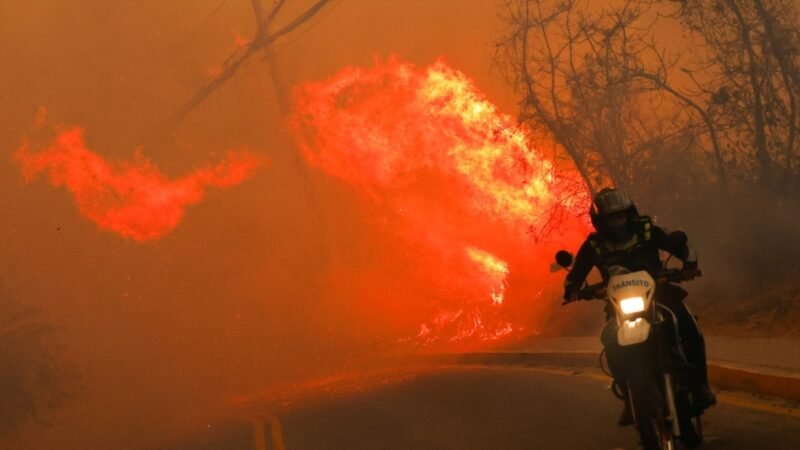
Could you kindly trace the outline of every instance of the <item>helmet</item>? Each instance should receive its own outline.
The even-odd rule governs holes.
[[[629,234],[632,229],[634,220],[638,218],[639,214],[635,206],[628,196],[614,188],[604,188],[595,195],[590,210],[590,216],[593,225],[598,232],[604,234],[617,234],[617,238],[622,238]],[[612,230],[607,220],[609,216],[622,212],[627,213],[627,223],[625,223],[625,229],[623,234],[620,230]]]

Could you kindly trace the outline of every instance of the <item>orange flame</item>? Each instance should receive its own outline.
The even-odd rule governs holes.
[[[391,60],[370,70],[347,67],[329,82],[306,85],[300,93],[298,124],[305,129],[312,129],[310,141],[303,141],[303,148],[309,160],[331,174],[354,184],[398,188],[411,181],[418,171],[433,169],[461,184],[470,191],[471,206],[476,212],[492,214],[505,221],[527,223],[544,219],[554,200],[551,190],[554,180],[552,164],[531,147],[525,133],[510,116],[502,114],[481,95],[465,75],[448,67],[441,61],[422,71],[409,64]]]
[[[54,186],[65,186],[72,194],[81,213],[94,222],[102,229],[109,230],[137,241],[145,241],[161,238],[175,228],[182,219],[186,207],[202,201],[206,187],[224,188],[238,184],[252,176],[259,164],[256,158],[244,152],[229,152],[226,161],[213,166],[200,169],[176,180],[169,180],[149,161],[137,154],[133,161],[114,166],[85,146],[82,129],[74,128],[61,132],[44,150],[33,154],[25,143],[15,154],[26,180],[30,180],[40,172],[47,171]]]
[[[431,344],[445,340],[451,343],[455,343],[473,338],[477,338],[482,341],[494,341],[503,338],[516,331],[521,331],[523,327],[514,327],[509,321],[502,321],[495,324],[487,324],[483,314],[478,310],[466,311],[462,309],[458,310],[441,311],[429,321],[421,325],[419,331],[413,338],[414,343]]]
[[[392,58],[386,62],[377,61],[373,68],[345,68],[326,81],[305,84],[297,91],[293,130],[308,161],[328,174],[354,187],[364,201],[364,213],[376,216],[381,242],[391,275],[364,274],[364,286],[375,287],[377,278],[394,282],[401,267],[409,285],[420,287],[409,297],[401,293],[365,292],[364,305],[375,304],[374,298],[386,299],[386,310],[397,311],[393,305],[417,301],[416,309],[428,315],[416,336],[422,342],[461,340],[469,338],[493,340],[525,327],[507,316],[509,261],[521,268],[517,276],[530,278],[533,265],[526,259],[538,253],[520,251],[529,238],[529,230],[558,226],[558,217],[584,212],[585,203],[560,201],[561,193],[577,185],[573,169],[560,171],[532,145],[527,132],[511,117],[501,113],[479,91],[466,75],[449,67],[442,60],[424,69]]]
[[[479,265],[486,277],[491,289],[491,297],[493,304],[498,305],[503,304],[504,293],[507,286],[507,277],[509,273],[508,265],[491,254],[476,248],[468,247],[467,252],[468,256]]]

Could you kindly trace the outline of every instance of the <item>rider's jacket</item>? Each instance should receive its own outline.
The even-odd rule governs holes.
[[[601,233],[597,232],[590,234],[577,253],[574,265],[565,282],[565,292],[580,289],[585,279],[593,267],[597,267],[606,282],[609,277],[609,270],[612,266],[621,265],[633,271],[646,270],[653,274],[664,268],[658,251],[665,250],[685,262],[689,257],[690,251],[688,245],[683,245],[679,248],[675,248],[674,243],[668,239],[668,234],[661,228],[653,224],[651,219],[646,216],[638,216],[634,225],[634,231],[629,239],[624,242],[617,242]]]

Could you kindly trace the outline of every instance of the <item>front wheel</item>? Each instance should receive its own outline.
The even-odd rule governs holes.
[[[646,450],[675,450],[675,440],[670,429],[669,430],[664,421],[660,421],[656,419],[652,419],[644,423],[637,425],[643,449]]]
[[[675,450],[675,440],[672,434],[672,430],[666,419],[664,404],[659,390],[654,383],[646,383],[638,387],[632,386],[631,392],[635,416],[636,426],[644,450]]]

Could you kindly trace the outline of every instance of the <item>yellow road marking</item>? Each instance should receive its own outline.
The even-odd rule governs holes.
[[[283,434],[282,426],[276,414],[271,414],[269,418],[273,448],[273,450],[286,450],[284,441]]]
[[[254,450],[267,450],[266,437],[264,420],[260,417],[252,417],[251,421],[253,425],[253,430]]]

